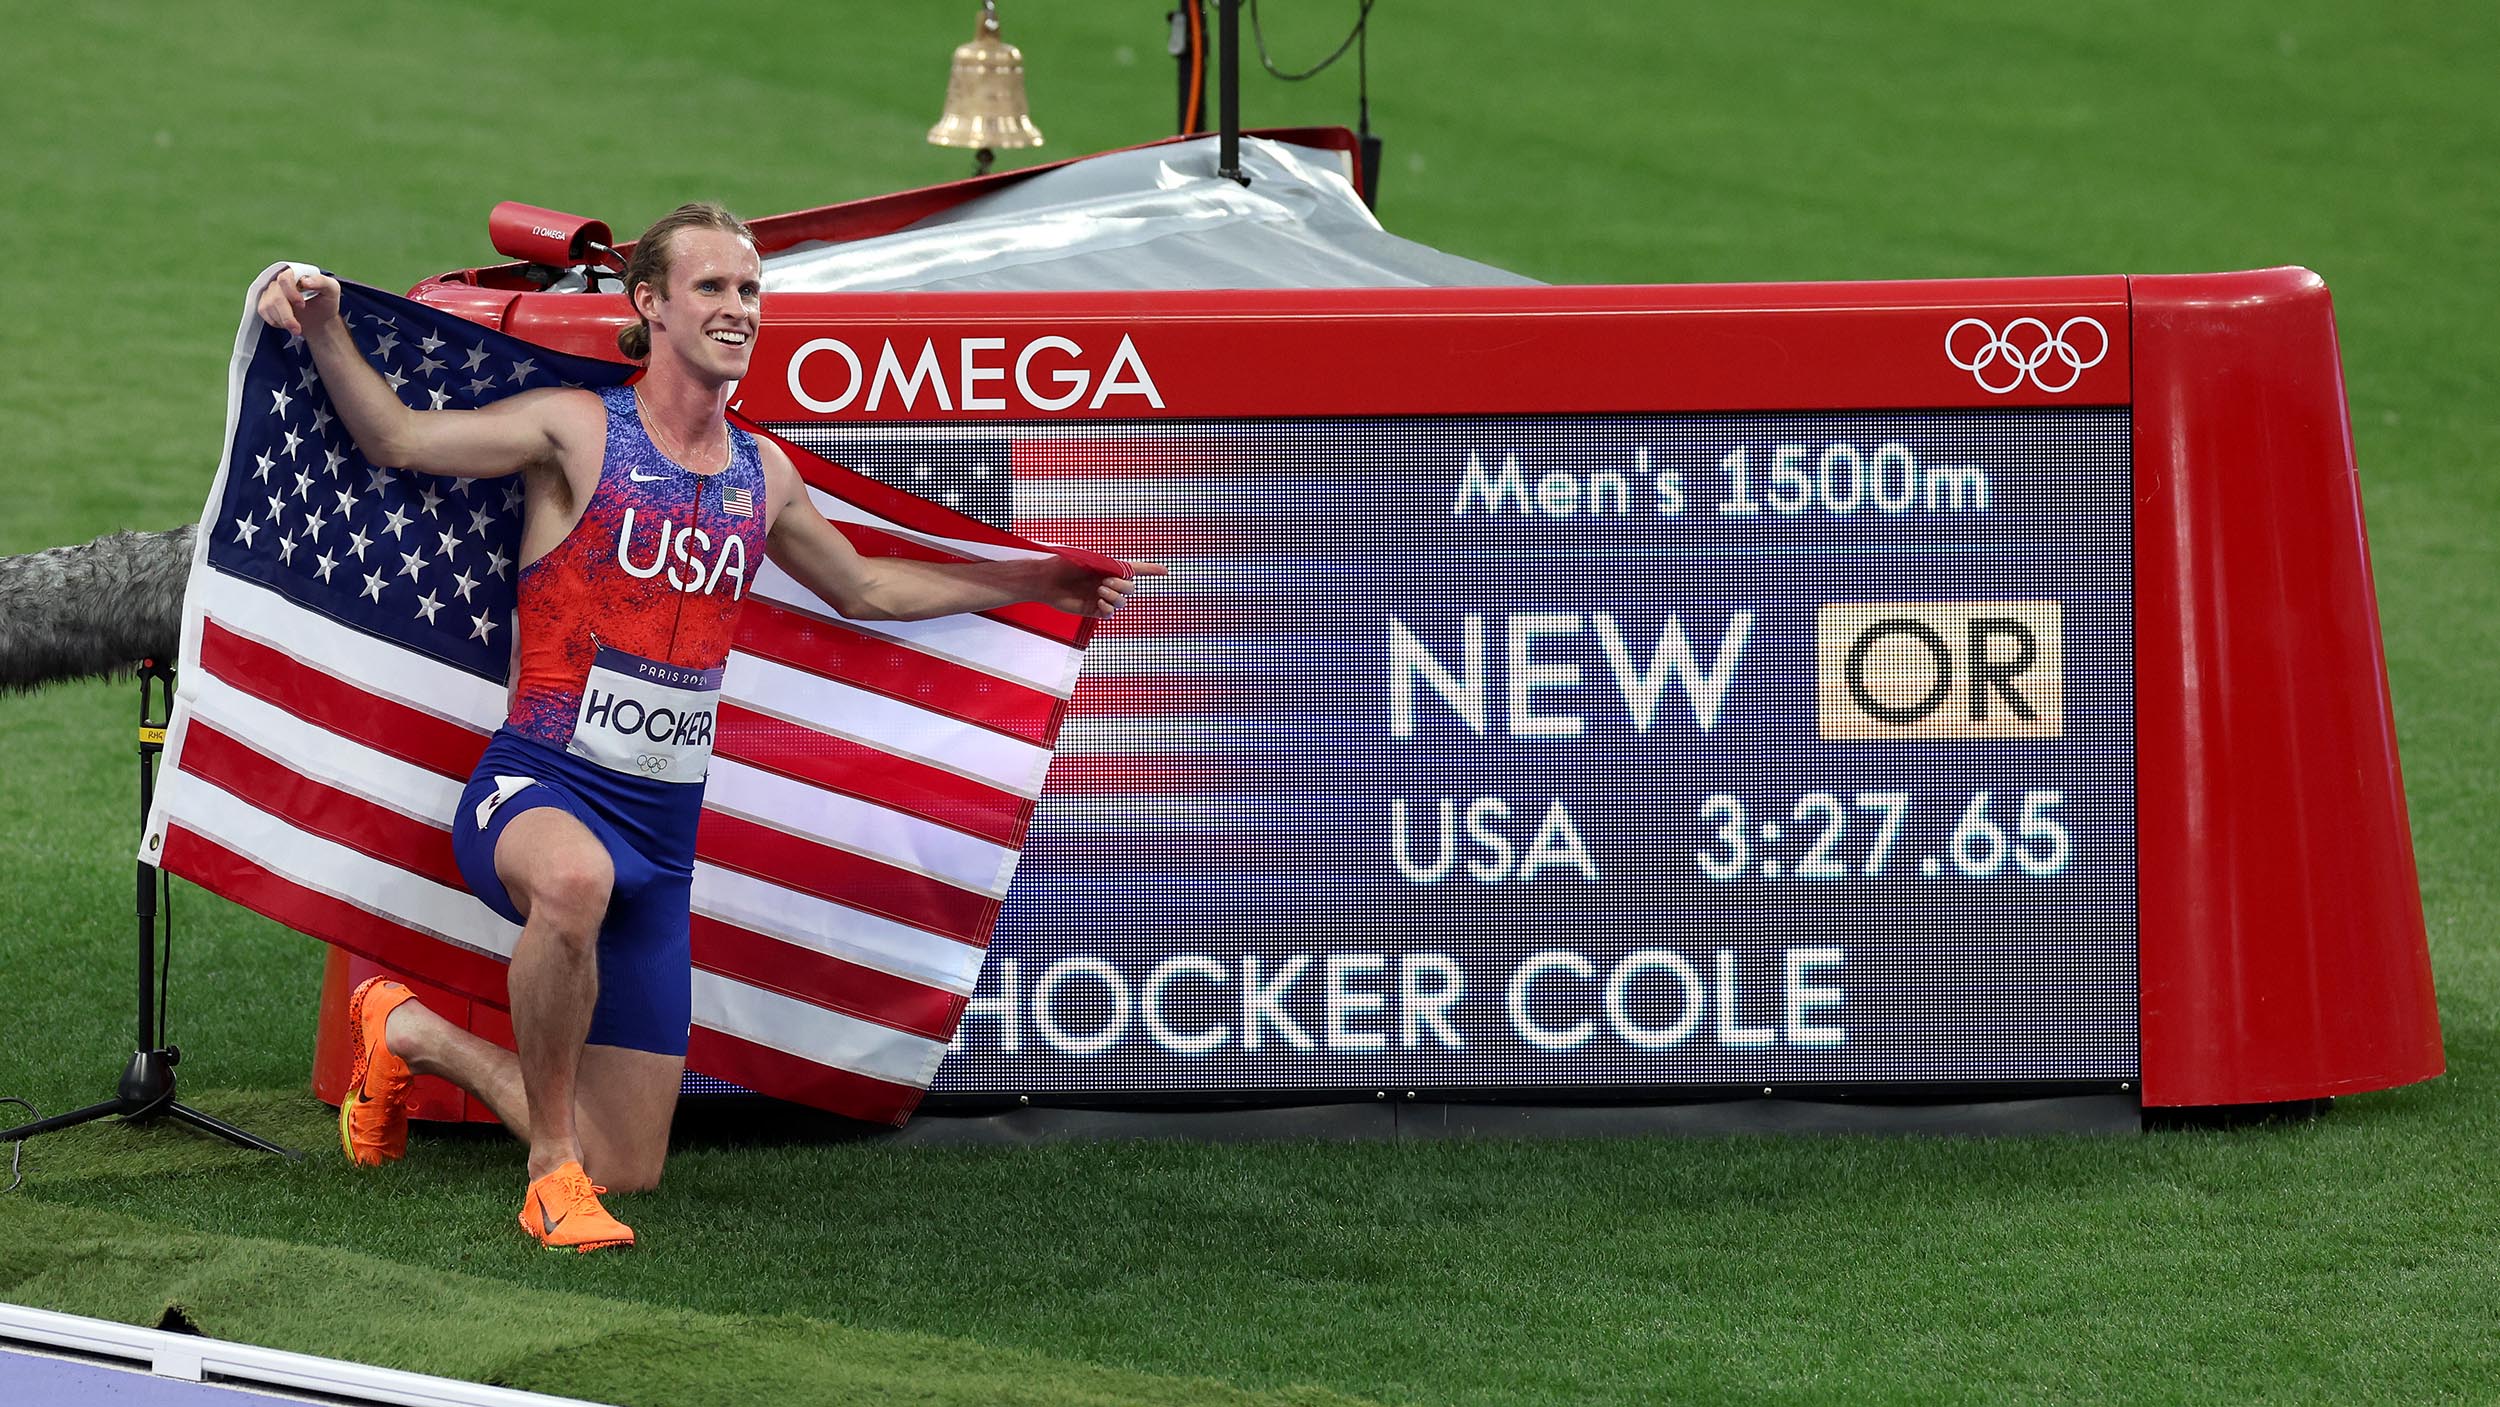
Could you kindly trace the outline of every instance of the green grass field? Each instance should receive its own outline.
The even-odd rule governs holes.
[[[0,1196],[0,1299],[153,1324],[170,1304],[216,1335],[617,1402],[1395,1402],[2487,1399],[2500,1392],[2500,728],[2500,382],[2489,343],[2500,318],[2500,12],[2488,4],[1801,2],[1764,7],[1390,3],[1376,11],[1374,116],[1389,143],[1382,216],[1399,233],[1554,281],[1647,282],[2179,271],[2306,263],[2335,288],[2451,1073],[2428,1086],[2347,1100],[2318,1123],[2108,1140],[1755,1139],[913,1150],[689,1126],[662,1189],[630,1204],[649,1249],[632,1257],[546,1257],[510,1228],[521,1158],[494,1137],[434,1138],[384,1174],[351,1176],[306,1083],[320,961],[316,945],[194,891],[181,893],[172,1019],[188,1099],[315,1153],[291,1167],[163,1128],[94,1127],[28,1145],[23,1188]],[[766,214],[955,177],[965,158],[921,145],[972,3],[720,5],[0,4],[0,554],[195,517],[219,442],[225,356],[245,281],[273,257],[307,257],[384,287],[486,259],[484,211],[507,197],[600,214],[625,230],[697,195]],[[0,700],[0,1090],[53,1111],[100,1097],[130,1046],[131,688],[113,683]],[[1051,156],[1126,144],[1164,131],[1172,101],[1159,3],[1010,5]],[[1250,122],[1351,121],[1350,73],[1297,87],[1247,80]],[[1305,62],[1335,42],[1354,5],[1272,0],[1279,61]]]

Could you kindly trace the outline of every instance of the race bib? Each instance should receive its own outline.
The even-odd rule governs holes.
[[[698,783],[704,780],[713,747],[718,699],[724,668],[697,670],[649,660],[601,645],[585,681],[583,697],[569,751],[599,765],[626,774],[673,782]]]

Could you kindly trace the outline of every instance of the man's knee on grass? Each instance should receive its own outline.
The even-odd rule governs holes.
[[[660,1182],[665,1158],[665,1150],[648,1154],[586,1152],[585,1171],[596,1185],[616,1193],[638,1193],[656,1190]]]
[[[658,1187],[667,1155],[667,1125],[664,1120],[656,1127],[625,1131],[590,1122],[580,1129],[584,1168],[594,1183],[617,1193],[647,1192]],[[602,1111],[612,1119],[614,1111]]]

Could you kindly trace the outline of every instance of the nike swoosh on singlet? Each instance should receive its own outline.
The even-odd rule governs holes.
[[[644,475],[637,469],[629,469],[630,478],[634,482],[654,482],[663,480],[671,476],[663,474]]]

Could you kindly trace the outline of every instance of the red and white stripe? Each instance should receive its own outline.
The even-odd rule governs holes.
[[[689,1067],[761,1092],[868,1120],[901,1123],[930,1083],[972,990],[1077,676],[1091,622],[1031,607],[917,624],[852,624],[774,569],[760,578],[725,675],[718,744],[698,836],[693,890],[694,1022]],[[421,979],[499,1005],[517,929],[467,892],[452,863],[449,826],[465,779],[506,709],[504,689],[304,610],[273,590],[208,568],[204,532],[189,585],[177,701],[142,857],[292,927]],[[791,449],[818,502],[864,552],[962,560],[1041,555],[1040,549]]]
[[[1238,554],[1246,551],[1243,501],[1288,492],[1288,475],[1244,478],[1256,452],[1237,436],[1183,425],[1020,426],[1007,443],[1016,527],[1033,539],[1094,551],[1161,560],[1173,573],[1130,603],[1094,637],[1057,741],[1045,800],[1057,817],[1083,817],[1089,828],[1113,833],[1167,825],[1178,816],[1229,817],[1240,803],[1222,756],[1239,744],[1235,690],[1225,678],[1295,656],[1301,642],[1282,634],[1276,613],[1247,609]],[[845,439],[997,442],[998,427],[975,424],[807,426],[809,437],[838,454]],[[830,518],[847,523],[849,509],[819,500]],[[931,634],[918,642],[942,654],[949,644]]]

